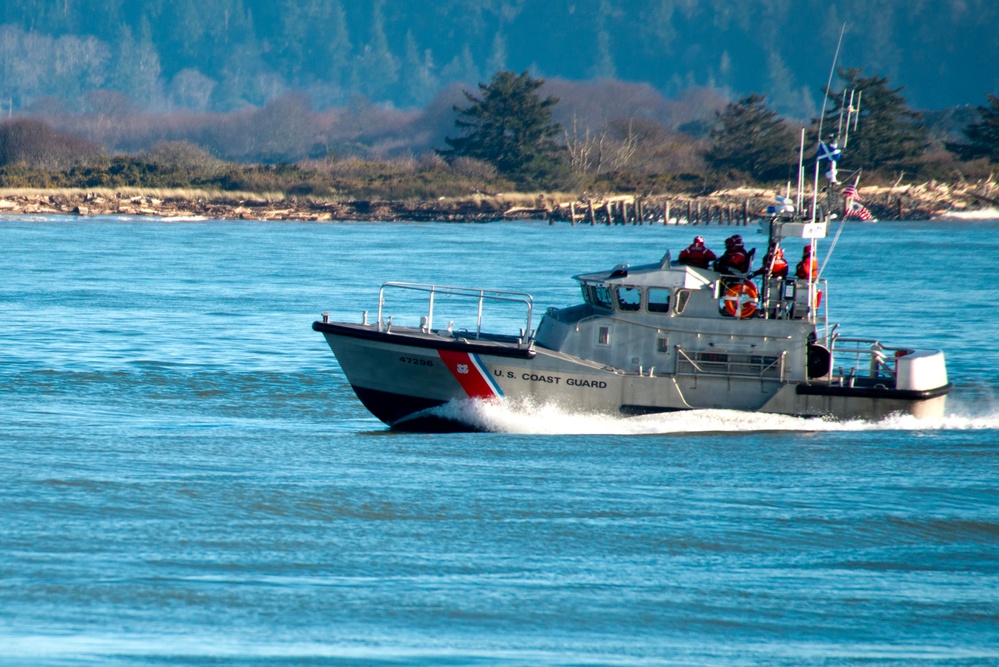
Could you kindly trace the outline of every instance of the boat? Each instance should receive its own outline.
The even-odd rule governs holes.
[[[380,287],[374,322],[363,311],[360,322],[332,321],[327,312],[311,326],[324,336],[358,398],[370,412],[393,429],[424,431],[464,430],[470,427],[452,420],[441,406],[453,401],[478,400],[559,404],[563,409],[629,415],[700,409],[728,409],[810,417],[879,420],[896,412],[929,419],[941,417],[951,389],[943,351],[886,345],[877,339],[844,337],[830,321],[827,280],[815,275],[779,277],[766,264],[753,273],[726,273],[675,262],[668,250],[658,262],[637,266],[622,265],[574,276],[581,289],[581,302],[566,308],[548,308],[535,328],[534,298],[523,292],[389,281]],[[770,251],[799,242],[812,248],[827,235],[830,221],[796,217],[780,206],[767,221]],[[438,303],[467,303],[469,326],[439,325]],[[524,324],[509,332],[490,331],[484,324],[488,311],[501,308],[507,322],[520,323],[504,313],[515,307]],[[398,313],[388,314],[385,303],[414,295],[420,308],[404,325]]]
[[[836,165],[855,117],[845,116],[832,142],[818,142],[811,206],[803,201],[804,136],[802,132],[797,198],[779,196],[762,219],[768,234],[767,254],[757,271],[715,265],[710,268],[674,261],[668,251],[658,262],[636,266],[622,265],[574,276],[581,289],[581,303],[565,308],[548,308],[535,328],[534,298],[523,292],[389,281],[381,286],[374,323],[364,310],[360,322],[331,321],[328,312],[312,328],[323,334],[358,398],[370,412],[393,429],[425,431],[467,430],[471,427],[448,416],[456,412],[441,407],[455,401],[481,400],[540,405],[552,403],[564,410],[632,415],[702,409],[726,409],[808,417],[878,420],[897,413],[931,420],[942,416],[951,389],[943,351],[886,345],[876,338],[845,337],[829,319],[828,285],[821,276],[842,229],[843,218],[821,269],[817,264],[819,240],[826,238],[837,208],[831,198],[823,208],[817,200],[821,164],[828,161],[829,193],[838,187]],[[773,261],[787,245],[806,247],[816,265],[800,277],[783,275]],[[524,325],[502,333],[484,327],[485,310],[516,308]],[[386,299],[416,295],[420,310],[403,324],[398,313],[386,313]],[[467,303],[467,325],[458,328],[435,309],[443,300]],[[850,94],[849,114],[859,110]],[[859,202],[855,184],[848,196]]]

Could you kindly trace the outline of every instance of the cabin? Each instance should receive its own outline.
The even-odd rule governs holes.
[[[581,274],[574,277],[581,285],[582,303],[564,309],[550,308],[539,325],[534,341],[536,346],[591,361],[624,373],[725,378],[755,377],[768,384],[804,379],[809,341],[815,337],[814,324],[808,319],[808,281],[771,280],[767,299],[743,297],[742,303],[729,297],[733,285],[743,281],[708,270],[671,262],[668,253],[661,263],[632,267],[621,265],[609,271]]]

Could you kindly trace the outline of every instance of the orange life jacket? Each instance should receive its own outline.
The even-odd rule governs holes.
[[[809,279],[809,273],[811,281],[817,279],[818,271],[817,261],[811,255],[807,255],[796,265],[796,276],[800,279],[806,280]]]

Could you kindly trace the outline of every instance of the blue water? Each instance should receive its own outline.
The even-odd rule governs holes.
[[[667,247],[678,253],[695,231],[685,227],[550,227],[543,223],[446,224],[210,222],[6,217],[0,228],[0,665],[995,665],[999,663],[999,305],[994,281],[999,253],[999,222],[851,224],[844,229],[828,267],[830,314],[846,335],[879,337],[887,343],[943,347],[956,389],[944,420],[833,423],[711,410],[622,420],[552,407],[463,406],[466,416],[499,432],[434,436],[389,432],[357,402],[321,336],[309,328],[320,312],[355,321],[376,307],[378,284],[389,279],[527,290],[542,309],[576,302],[574,273],[658,260]],[[699,228],[716,250],[731,228]],[[750,246],[764,246],[764,237],[742,228]]]

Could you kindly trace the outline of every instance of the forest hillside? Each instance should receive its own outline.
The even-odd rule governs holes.
[[[399,108],[424,107],[450,85],[474,85],[501,69],[526,70],[544,78],[577,81],[607,79],[646,84],[668,98],[692,86],[728,91],[730,99],[753,91],[767,94],[770,105],[788,117],[814,117],[841,26],[848,25],[841,64],[879,73],[905,88],[910,105],[922,110],[980,103],[984,93],[999,90],[999,4],[991,0],[885,0],[876,4],[863,0],[85,0],[4,0],[0,14],[0,111],[86,111],[92,91],[117,91],[138,111],[225,112],[264,104],[293,92],[304,93],[316,108],[341,107],[358,98]]]

